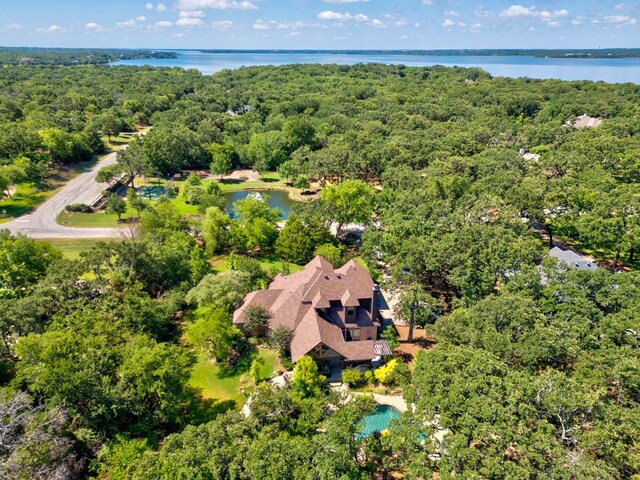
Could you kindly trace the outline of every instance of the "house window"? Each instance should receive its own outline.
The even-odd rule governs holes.
[[[354,316],[355,312],[355,308],[351,307],[347,307],[346,312],[346,316],[349,318]]]
[[[360,341],[361,331],[360,329],[354,329],[352,330],[351,331],[351,335],[352,341]]]

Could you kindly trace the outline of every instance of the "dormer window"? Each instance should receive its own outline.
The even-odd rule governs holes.
[[[353,307],[347,307],[346,312],[347,316],[351,317],[352,316],[355,314],[355,308]]]

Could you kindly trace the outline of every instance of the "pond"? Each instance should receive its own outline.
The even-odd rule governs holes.
[[[374,412],[364,417],[360,423],[361,429],[356,436],[359,439],[366,438],[376,432],[381,432],[387,429],[389,423],[393,420],[400,418],[401,412],[393,406],[387,405],[378,405]]]
[[[226,209],[232,218],[234,217],[233,207],[233,203],[246,198],[250,196],[263,199],[268,199],[268,202],[271,208],[278,208],[282,213],[282,220],[286,220],[289,216],[289,212],[295,202],[290,199],[288,193],[284,191],[275,190],[269,191],[243,190],[231,192],[226,192],[223,194],[226,200]]]

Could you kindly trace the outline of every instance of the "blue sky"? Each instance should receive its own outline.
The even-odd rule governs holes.
[[[468,1],[456,0],[172,0],[150,2],[135,0],[2,0],[0,19],[0,45],[9,46],[100,47],[145,48],[349,49],[539,48],[640,47],[640,2],[561,0],[526,2],[491,0]]]

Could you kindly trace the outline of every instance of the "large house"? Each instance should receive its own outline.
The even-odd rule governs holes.
[[[386,342],[378,338],[381,331],[379,311],[379,290],[372,280],[367,270],[353,261],[336,270],[328,261],[318,255],[304,269],[290,275],[278,275],[272,282],[267,290],[255,291],[246,296],[242,305],[234,314],[233,323],[241,327],[245,322],[245,311],[252,306],[261,306],[269,313],[268,328],[287,327],[295,333],[290,346],[291,357],[294,362],[304,355],[309,355],[318,362],[324,361],[361,362],[375,360],[391,353]]]

